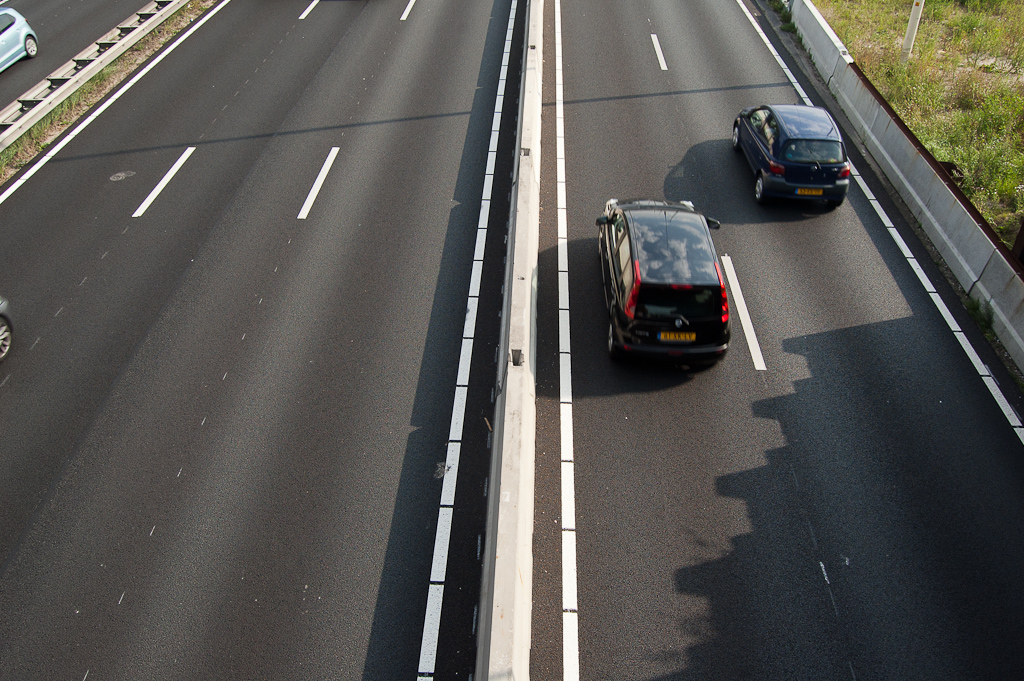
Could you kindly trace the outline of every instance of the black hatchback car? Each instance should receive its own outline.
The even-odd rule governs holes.
[[[728,296],[709,229],[718,227],[719,223],[702,215],[688,202],[679,203],[649,200],[611,201],[596,222],[599,230],[599,247],[605,300],[609,314],[607,349],[613,359],[628,354],[662,357],[683,364],[710,364],[722,358],[727,350],[731,333]]]
[[[827,111],[819,107],[799,105],[767,105],[743,109],[733,123],[732,144],[735,150],[743,152],[756,177],[754,191],[755,200],[761,203],[771,196],[801,199],[824,199],[831,210],[843,202],[849,188],[851,168],[838,126]]]

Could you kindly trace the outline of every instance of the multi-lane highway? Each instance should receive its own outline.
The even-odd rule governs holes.
[[[524,5],[423,0],[256,2],[226,0],[213,9],[53,147],[45,164],[28,166],[0,190],[0,290],[15,306],[15,348],[0,368],[0,679],[465,679],[473,668],[503,262],[520,45],[508,40],[510,15],[523,24]],[[753,202],[753,177],[728,142],[732,118],[749,104],[803,101],[755,27],[760,26],[813,103],[830,107],[750,0],[545,1],[544,86],[538,324],[538,430],[532,669],[535,679],[1001,679],[1021,676],[1024,447],[977,370],[982,366],[1018,414],[1024,412],[1020,394],[854,143],[848,145],[861,180],[842,207]],[[722,364],[702,372],[608,359],[594,220],[611,197],[687,199],[724,224],[714,235],[733,302],[733,344]],[[41,55],[0,75],[8,102],[137,8],[120,0],[83,8],[12,2],[40,32]],[[868,201],[867,188],[894,224],[893,231]],[[979,354],[973,363],[951,324]]]
[[[1020,414],[1020,394],[853,143],[852,160],[938,295],[932,297],[859,185],[835,212],[810,204],[755,204],[750,169],[729,143],[732,120],[741,108],[761,103],[799,103],[802,99],[753,25],[761,26],[815,104],[828,106],[770,28],[759,4],[747,0],[621,3],[548,0],[545,9],[544,131],[539,289],[537,489],[532,677],[536,679],[1010,679],[1024,673],[1024,592],[1018,578],[1024,568],[1023,446],[934,300],[948,308]],[[594,220],[611,197],[689,200],[724,224],[714,235],[733,299],[733,344],[724,362],[700,373],[609,360]],[[741,291],[758,342],[739,324]]]
[[[442,678],[464,678],[472,671],[482,529],[511,148],[515,135],[518,56],[511,60],[509,115],[495,115],[512,3],[348,2],[249,2],[221,1],[149,65],[153,68],[105,101],[87,123],[53,145],[47,163],[27,167],[6,186],[0,206],[0,291],[13,302],[16,346],[0,370],[0,679],[413,678],[428,664]],[[41,17],[29,12],[46,54],[57,49]],[[438,517],[452,518],[451,540],[439,549]],[[117,3],[111,25],[135,10]]]

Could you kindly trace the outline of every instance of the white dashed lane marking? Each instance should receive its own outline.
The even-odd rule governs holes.
[[[732,261],[731,257],[724,254],[721,258],[732,294],[733,307],[740,318],[744,334],[755,369],[759,371],[766,371],[766,365],[759,344]]]
[[[131,216],[135,218],[141,217],[160,194],[166,187],[196,149],[195,147],[188,147],[182,154],[149,195]]]
[[[302,220],[306,219],[314,203],[339,152],[339,147],[332,147],[325,161],[298,214],[297,219]]]
[[[666,62],[658,36],[652,33],[651,37],[661,70],[666,71],[668,70],[668,66]]]

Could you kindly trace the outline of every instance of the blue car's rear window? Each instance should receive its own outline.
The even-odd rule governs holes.
[[[788,142],[782,152],[782,160],[797,163],[809,163],[832,164],[841,163],[845,161],[842,146],[838,141],[794,139]]]

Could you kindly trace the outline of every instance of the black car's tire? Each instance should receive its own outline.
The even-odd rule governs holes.
[[[623,351],[615,342],[613,323],[611,319],[609,319],[608,326],[607,348],[608,356],[613,360],[617,360],[621,359]]]
[[[767,197],[764,193],[764,182],[763,175],[759,173],[756,178],[754,190],[754,197],[757,203],[762,204],[766,203]]]
[[[31,36],[27,36],[25,39],[25,43],[24,45],[27,57],[31,59],[35,57],[38,53],[38,44],[35,38]]]
[[[738,123],[734,123],[732,133],[732,146],[735,151],[740,151],[739,128]]]
[[[829,211],[833,210],[839,207],[843,203],[843,199],[839,199],[835,200],[826,200],[826,206]]]
[[[12,330],[9,322],[5,317],[0,317],[0,362],[9,354],[12,342]]]

